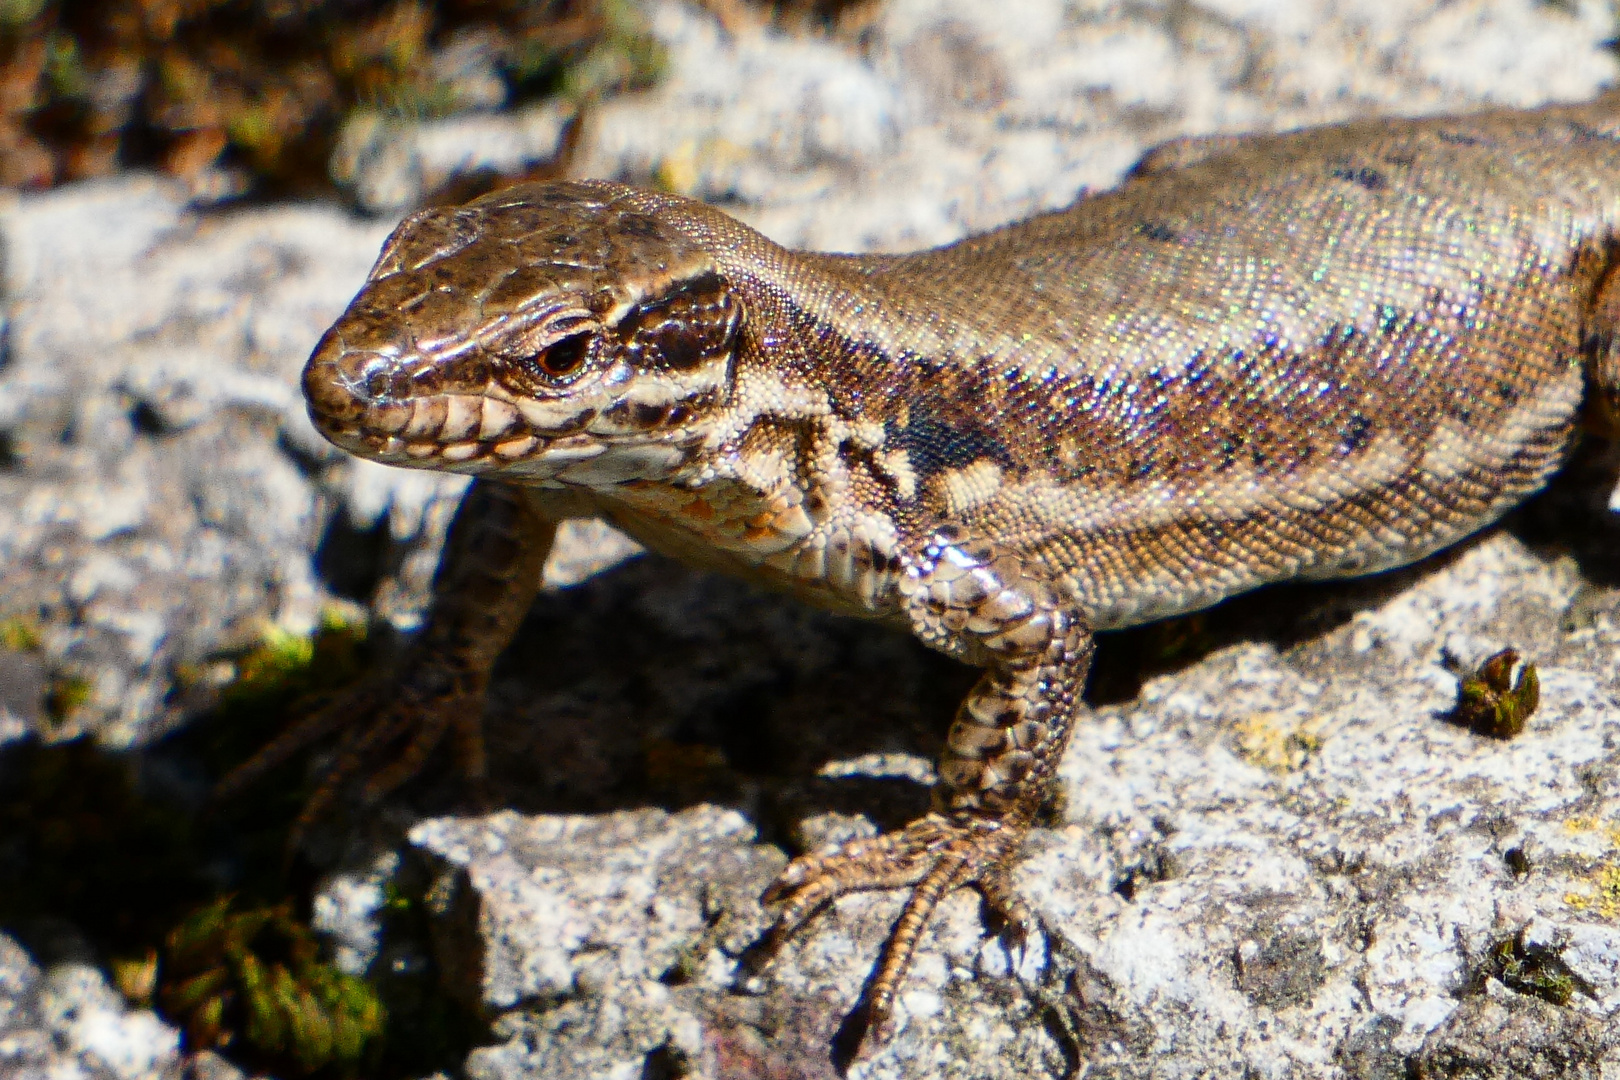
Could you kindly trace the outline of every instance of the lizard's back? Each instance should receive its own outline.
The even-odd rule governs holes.
[[[1608,327],[1598,297],[1613,262],[1613,226],[1620,214],[1620,96],[1586,106],[1412,122],[1355,124],[1243,141],[1189,167],[1159,171],[1055,213],[921,255],[829,262],[828,271],[860,277],[881,294],[889,319],[882,331],[883,372],[853,372],[870,398],[879,384],[894,442],[922,447],[924,431],[941,443],[925,486],[931,516],[962,517],[1010,547],[1033,554],[1069,586],[1100,628],[1192,610],[1267,581],[1365,573],[1410,562],[1474,531],[1541,486],[1573,445],[1589,356]]]

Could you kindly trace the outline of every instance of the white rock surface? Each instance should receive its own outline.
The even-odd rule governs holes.
[[[1612,11],[1602,2],[1552,6],[1529,0],[1367,0],[1222,0],[1188,3],[1099,0],[887,0],[862,36],[859,55],[834,41],[788,39],[759,31],[730,33],[678,2],[650,4],[654,30],[670,45],[670,73],[649,96],[611,102],[590,118],[579,168],[585,175],[652,177],[705,199],[736,203],[741,216],[784,243],[836,250],[898,249],[944,243],[968,232],[1070,202],[1079,191],[1112,186],[1148,145],[1178,135],[1280,129],[1356,115],[1435,112],[1482,102],[1522,105],[1583,98],[1615,74],[1615,57],[1600,44],[1614,33]]]
[[[91,700],[54,735],[92,729],[111,746],[146,741],[178,717],[166,704],[178,665],[198,663],[224,647],[252,642],[271,621],[293,628],[313,626],[322,597],[310,558],[329,511],[306,472],[332,456],[308,423],[296,383],[301,358],[365,273],[386,230],[327,208],[289,208],[203,217],[183,211],[178,190],[154,179],[137,177],[24,198],[10,197],[0,204],[0,236],[4,237],[9,361],[0,372],[5,431],[18,466],[0,472],[0,567],[4,567],[5,614],[42,614],[46,654],[91,679]]]
[[[20,945],[8,936],[0,935],[0,1075],[16,1080],[166,1080],[182,1075],[178,1032],[162,1022],[149,1010],[131,1010],[96,968],[83,963],[62,963],[43,974]]]
[[[1525,543],[1522,529],[1377,583],[1269,593],[1208,617],[1217,645],[1082,723],[1064,767],[1066,809],[1030,842],[1016,881],[1046,929],[1021,948],[987,935],[971,893],[944,902],[901,999],[898,1037],[853,1062],[849,1076],[1617,1077],[1620,994],[1620,713],[1613,695],[1620,603],[1600,564]],[[925,805],[916,777],[968,675],[887,632],[839,623],[711,579],[648,562],[543,599],[493,691],[489,723],[500,794],[522,813],[423,822],[411,841],[440,875],[440,965],[491,1018],[498,1041],[468,1062],[473,1077],[834,1076],[833,1041],[900,903],[894,894],[842,900],[759,974],[740,973],[737,959],[763,923],[756,896],[783,854],[752,836],[817,843],[902,822]],[[0,736],[49,728],[37,698],[48,668],[88,677],[92,699],[50,734],[92,731],[110,745],[144,744],[189,713],[175,674],[276,624],[309,627],[336,578],[314,558],[323,541],[378,527],[405,566],[381,583],[383,613],[408,626],[459,481],[345,463],[309,430],[295,384],[304,356],[362,278],[388,226],[311,205],[197,215],[173,187],[136,177],[0,202],[6,348],[0,371],[0,614],[39,612],[45,647],[0,675]],[[1609,5],[1516,0],[888,1],[857,40],[790,38],[664,1],[647,9],[672,58],[662,87],[602,105],[582,132],[581,171],[658,182],[716,200],[784,242],[847,250],[936,244],[1112,184],[1148,144],[1179,135],[1587,97],[1616,75]],[[1509,643],[1539,662],[1544,703],[1521,738],[1487,742],[1441,720],[1455,693],[1442,650],[1473,663]],[[1564,1005],[1512,989],[1498,956],[1512,938],[1564,964],[1576,989]],[[467,143],[421,141],[441,162],[544,152],[534,117],[527,139],[471,124]],[[35,1017],[0,1032],[0,1052],[43,1070],[77,1035]],[[374,896],[354,888],[328,912],[357,965]],[[579,550],[552,569],[569,582],[629,550],[585,526]],[[85,1076],[143,1067],[127,1017]],[[24,958],[0,963],[0,986],[37,984]],[[1605,499],[1579,483],[1564,503]]]
[[[1572,564],[1501,533],[1397,579],[1256,601],[1248,617],[1286,639],[1314,623],[1347,615],[1336,628],[1297,641],[1241,640],[1147,684],[1134,703],[1098,709],[1078,730],[1063,770],[1068,807],[1061,823],[1034,836],[1015,878],[1047,932],[1020,948],[986,934],[971,893],[947,899],[902,997],[899,1035],[854,1063],[852,1077],[1061,1075],[1076,1062],[1148,1076],[1238,1075],[1267,1076],[1609,1076],[1620,1063],[1620,890],[1620,706],[1607,676],[1620,652],[1620,627],[1608,612],[1573,630],[1565,617],[1584,587]],[[736,964],[763,921],[756,888],[778,862],[731,812],[702,807],[669,818],[661,813],[426,821],[410,837],[474,894],[482,946],[464,946],[506,1045],[476,1054],[478,1077],[625,1075],[672,1054],[696,1075],[830,1075],[829,1046],[897,910],[898,896],[843,899],[758,977]],[[1543,703],[1524,734],[1507,742],[1484,739],[1443,720],[1457,693],[1441,650],[1479,657],[1509,642],[1539,657]],[[1505,990],[1492,950],[1522,932],[1524,943],[1556,953],[1580,985],[1564,1007]],[[1480,1038],[1502,1072],[1464,1069]]]

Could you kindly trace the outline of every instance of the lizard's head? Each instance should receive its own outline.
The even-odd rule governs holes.
[[[742,309],[705,249],[659,218],[630,207],[616,185],[558,184],[515,187],[456,208],[425,211],[409,218],[390,236],[364,288],[319,344],[304,370],[304,388],[314,424],[334,443],[361,456],[391,464],[593,487],[668,476],[695,456],[727,402]]]

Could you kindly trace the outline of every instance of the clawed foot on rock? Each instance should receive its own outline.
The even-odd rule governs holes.
[[[886,941],[860,1001],[841,1038],[858,1043],[867,1032],[880,1042],[888,1039],[894,998],[906,975],[921,934],[939,901],[952,890],[971,885],[979,890],[989,908],[1020,938],[1032,923],[1028,911],[1007,885],[1006,867],[1028,830],[1028,823],[1016,817],[988,818],[964,814],[948,815],[930,813],[900,831],[850,842],[833,853],[804,855],[792,861],[762,898],[766,906],[775,908],[775,919],[760,947],[761,957],[773,955],[783,943],[817,912],[845,893],[910,887],[911,892]]]

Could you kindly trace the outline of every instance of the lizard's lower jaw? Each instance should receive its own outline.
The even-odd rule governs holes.
[[[513,405],[493,398],[464,394],[441,394],[402,401],[390,400],[372,402],[334,414],[320,411],[312,397],[310,415],[317,429],[332,443],[358,456],[391,465],[479,474],[509,473],[524,480],[547,480],[578,462],[595,458],[610,448],[595,437],[578,433],[540,432],[528,425]]]
[[[545,437],[519,430],[490,439],[463,438],[457,441],[411,440],[412,425],[424,425],[444,411],[469,410],[490,399],[443,398],[412,401],[407,421],[399,434],[389,434],[374,427],[316,422],[323,434],[338,446],[364,458],[391,465],[486,476],[521,484],[540,484],[599,489],[632,482],[663,479],[688,461],[689,451],[677,445],[657,443],[615,444],[581,433]],[[384,419],[392,425],[398,417],[389,413]]]

